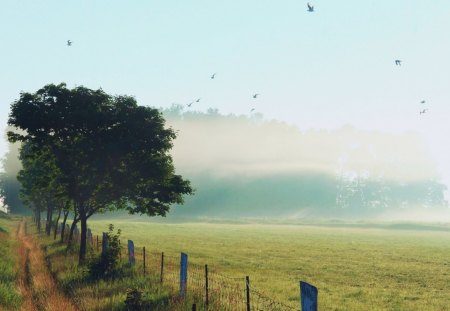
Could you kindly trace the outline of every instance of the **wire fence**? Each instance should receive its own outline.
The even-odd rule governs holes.
[[[120,242],[120,259],[122,263],[127,263],[134,266],[134,270],[137,276],[145,276],[169,290],[175,302],[183,298],[181,290],[182,284],[185,285],[187,298],[194,303],[193,310],[250,311],[285,311],[300,310],[300,305],[296,306],[278,300],[251,284],[249,276],[237,277],[231,277],[221,273],[207,265],[201,265],[194,263],[188,263],[186,271],[186,284],[183,284],[182,279],[181,257],[172,255],[142,246],[137,247],[133,246],[134,260],[129,261],[128,244]],[[87,242],[90,251],[97,253],[102,253],[102,237],[90,235]],[[74,234],[74,240],[79,241],[79,234]]]

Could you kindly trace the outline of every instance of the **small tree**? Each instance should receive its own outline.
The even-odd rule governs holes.
[[[106,234],[108,242],[108,246],[105,252],[102,252],[100,258],[94,258],[91,262],[89,266],[89,270],[90,276],[94,279],[105,278],[109,278],[114,277],[118,266],[120,254],[120,237],[121,231],[119,228],[115,234],[114,231],[114,227],[111,223],[109,226],[109,232]]]

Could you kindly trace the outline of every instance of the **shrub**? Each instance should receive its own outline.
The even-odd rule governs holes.
[[[127,289],[125,302],[126,310],[132,311],[149,310],[167,310],[169,304],[170,296],[169,292],[160,292],[156,293],[152,290],[144,286],[138,288],[135,283],[134,286]]]
[[[142,298],[142,291],[136,288],[129,288],[126,293],[126,297],[125,304],[127,308],[127,310],[141,310],[143,305]]]
[[[120,246],[119,238],[120,238],[121,231],[119,228],[115,234],[114,231],[114,227],[111,223],[109,226],[109,232],[105,235],[107,235],[108,245],[106,251],[101,253],[100,257],[92,258],[89,264],[88,271],[89,269],[89,275],[93,280],[104,278],[111,278],[115,277],[118,273],[119,268]]]

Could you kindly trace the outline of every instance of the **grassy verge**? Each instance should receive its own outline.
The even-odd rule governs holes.
[[[18,271],[19,267],[18,262],[18,252],[17,250],[18,246],[17,242],[12,239],[11,234],[17,225],[17,221],[8,216],[2,214],[0,217],[0,254],[1,258],[0,263],[0,310],[2,307],[8,310],[19,310],[22,303],[22,298],[17,289],[17,284],[19,275]]]
[[[138,304],[144,310],[186,310],[188,305],[192,305],[192,299],[181,301],[175,301],[172,289],[161,285],[158,277],[153,274],[146,274],[145,276],[137,271],[138,267],[130,267],[123,259],[120,263],[115,276],[107,279],[93,279],[89,273],[88,265],[78,265],[78,255],[76,251],[68,249],[66,245],[45,236],[41,235],[39,240],[44,249],[47,265],[58,285],[75,303],[80,310],[140,310]],[[94,249],[90,249],[88,260],[92,260],[101,254]],[[129,303],[126,303],[127,295]]]

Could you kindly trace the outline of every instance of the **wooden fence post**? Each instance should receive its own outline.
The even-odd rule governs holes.
[[[246,276],[246,309],[247,311],[251,311],[250,296],[250,287],[249,276]]]
[[[162,285],[163,281],[164,265],[164,252],[162,252],[161,257],[161,261],[160,276],[160,282]]]
[[[119,260],[122,261],[122,253],[121,240],[120,239],[118,240],[119,244]]]
[[[192,311],[196,311],[197,310],[195,302],[192,306]]]
[[[99,237],[97,234],[96,239],[96,247],[98,253],[99,250]]]
[[[209,265],[205,264],[205,304],[207,308],[209,304],[209,288],[208,271],[208,266]]]
[[[143,248],[143,273],[145,277],[146,271],[146,256],[145,245]]]

